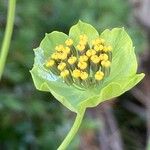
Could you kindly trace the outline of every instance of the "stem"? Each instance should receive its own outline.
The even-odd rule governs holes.
[[[146,150],[150,150],[150,139],[147,144]]]
[[[82,110],[81,112],[77,114],[75,121],[70,131],[66,137],[57,150],[65,150],[70,143],[77,132],[79,128],[83,118],[85,111],[86,110]]]
[[[2,44],[0,56],[0,81],[1,79],[5,65],[6,60],[8,53],[8,51],[10,44],[12,34],[14,21],[15,14],[15,10],[16,0],[9,0],[9,3],[7,17],[7,22],[5,32],[4,38]]]

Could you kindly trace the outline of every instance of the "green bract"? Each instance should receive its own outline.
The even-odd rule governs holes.
[[[86,23],[79,21],[76,25],[72,26],[69,32],[69,36],[61,32],[55,31],[46,35],[40,44],[38,48],[34,49],[35,55],[34,65],[31,71],[31,74],[35,85],[38,90],[50,92],[54,95],[54,97],[70,110],[77,113],[84,109],[88,107],[92,107],[96,106],[100,103],[107,100],[118,96],[130,89],[134,86],[144,77],[144,73],[136,74],[137,70],[137,62],[132,41],[128,34],[125,32],[124,28],[115,28],[111,30],[107,29],[99,35],[99,34],[94,27]],[[90,88],[82,89],[77,88],[73,86],[69,86],[63,82],[63,79],[58,76],[55,76],[51,71],[47,71],[44,66],[45,61],[49,56],[51,54],[55,51],[55,47],[59,44],[62,44],[69,38],[73,39],[75,47],[78,43],[78,37],[82,34],[86,34],[88,38],[89,45],[91,45],[91,41],[96,38],[100,37],[106,40],[112,47],[112,60],[110,73],[108,77],[98,86]]]

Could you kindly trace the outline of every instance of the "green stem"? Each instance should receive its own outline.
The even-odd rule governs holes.
[[[0,56],[0,81],[1,79],[5,65],[6,59],[8,54],[8,50],[10,45],[11,38],[13,30],[14,20],[15,14],[15,10],[16,0],[9,0],[9,3],[7,17],[7,22],[5,32],[4,38],[2,44]]]
[[[148,140],[146,150],[150,150],[150,137],[148,137]]]
[[[75,121],[70,131],[66,137],[57,150],[65,150],[70,143],[77,132],[79,128],[83,118],[85,111],[86,110],[82,110],[81,112],[77,114]]]

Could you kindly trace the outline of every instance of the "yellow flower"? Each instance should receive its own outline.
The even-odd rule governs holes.
[[[104,59],[101,63],[102,66],[108,68],[106,67],[110,67],[110,63],[111,65],[110,61],[106,60],[108,61],[104,61]]]
[[[71,65],[75,63],[77,60],[78,59],[74,56],[73,56],[68,59],[68,63]]]
[[[97,71],[95,74],[95,79],[99,81],[103,79],[104,75],[105,74],[101,71]]]
[[[81,72],[80,77],[82,80],[86,80],[88,77],[88,73],[86,72]]]
[[[73,45],[73,40],[71,39],[67,39],[65,42],[66,46],[70,46]]]
[[[64,43],[60,44],[58,44],[55,48],[56,51],[52,54],[51,53],[50,59],[46,60],[45,67],[50,69],[50,71],[56,75],[60,75],[60,77],[62,77],[66,84],[70,85],[75,84],[80,85],[85,87],[85,88],[90,86],[93,84],[99,82],[97,81],[103,80],[105,76],[104,75],[105,69],[106,69],[110,68],[111,64],[111,57],[107,56],[112,54],[112,49],[111,45],[107,45],[105,40],[101,38],[97,38],[92,40],[93,41],[88,41],[88,39],[87,35],[83,34],[78,37],[79,38],[79,42],[77,46],[75,48],[73,45],[74,41],[72,39],[68,38]],[[91,46],[88,42],[92,43],[92,45]],[[97,82],[92,82],[94,81],[92,80],[96,80]],[[87,81],[85,82],[81,82],[85,80]]]
[[[79,51],[83,51],[85,49],[85,45],[81,44],[79,44],[78,43],[77,48]]]
[[[74,78],[79,78],[81,73],[82,72],[78,69],[74,69],[76,70],[73,70],[72,75]]]
[[[86,53],[87,56],[90,57],[91,57],[91,56],[96,54],[96,51],[93,49],[89,49]]]
[[[108,60],[108,55],[106,54],[100,54],[100,57],[99,55],[100,60],[104,60],[104,61]]]
[[[69,75],[69,70],[65,69],[67,70],[63,70],[60,74],[60,76],[64,78]]]
[[[85,62],[79,62],[78,65],[79,68],[83,70],[87,68],[87,63]]]
[[[97,55],[93,55],[92,57],[91,55],[91,61],[96,64],[99,63],[100,59]]]
[[[81,62],[86,61],[84,62],[88,61],[88,57],[85,55],[81,55],[79,58],[80,63]]]
[[[58,71],[59,70],[61,71],[65,69],[66,65],[66,63],[62,62],[58,65],[57,69],[58,67]]]
[[[52,67],[54,65],[55,61],[53,60],[48,60],[46,63],[46,67]]]

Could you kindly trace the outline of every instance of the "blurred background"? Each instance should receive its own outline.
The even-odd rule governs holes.
[[[88,110],[78,134],[67,150],[150,150],[150,146],[148,144],[150,133],[150,47],[150,0],[84,0],[26,0],[18,0],[17,5],[14,30],[10,49],[3,77],[0,83],[0,150],[56,150],[59,145],[69,130],[74,120],[75,115],[65,108],[49,93],[37,91],[34,86],[29,71],[32,68],[34,56],[32,49],[37,47],[47,31],[48,33],[54,30],[58,30],[67,33],[70,27],[80,19],[93,25],[100,32],[107,28],[120,27],[124,27],[132,38],[136,49],[135,48],[139,64],[139,72],[145,72],[146,76],[142,82],[137,86],[116,99],[104,103],[95,108],[89,109]],[[7,8],[8,0],[0,0],[0,46],[2,41],[6,23]]]

